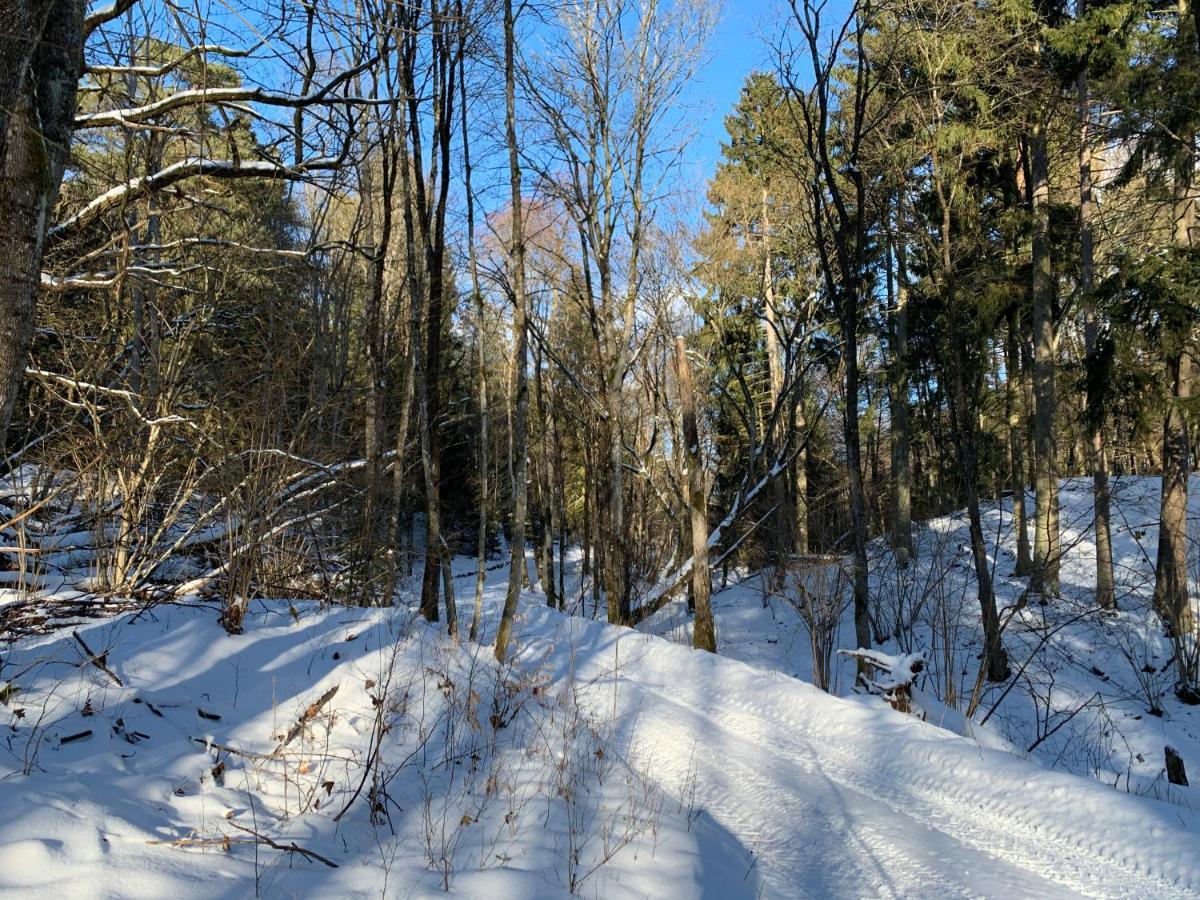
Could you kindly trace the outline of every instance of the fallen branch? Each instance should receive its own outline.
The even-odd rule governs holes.
[[[334,685],[319,698],[307,707],[304,712],[290,729],[272,755],[277,755],[301,733],[308,722],[312,720],[338,691],[339,685]]]
[[[299,854],[311,860],[318,861],[331,868],[338,868],[338,864],[327,858],[313,851],[300,846],[294,842],[285,845],[257,832],[231,821],[231,826],[252,836],[259,841],[279,851]]]
[[[230,821],[231,826],[250,835],[249,839],[226,836],[207,838],[184,838],[146,841],[150,845],[166,845],[178,847],[197,846],[220,846],[227,850],[234,844],[263,844],[279,851],[298,854],[310,860],[319,862],[331,868],[339,868],[338,863],[295,843],[284,844]]]
[[[124,687],[123,683],[119,677],[109,668],[106,662],[107,653],[99,655],[95,654],[77,631],[73,631],[72,635],[75,641],[80,645],[87,657],[86,662],[90,662],[102,671],[120,687]]]

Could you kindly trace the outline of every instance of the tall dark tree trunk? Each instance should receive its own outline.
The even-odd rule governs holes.
[[[1087,416],[1093,484],[1096,584],[1096,602],[1103,610],[1116,608],[1110,522],[1110,503],[1104,429],[1104,403],[1096,375],[1090,375],[1088,379]],[[1089,116],[1090,104],[1087,71],[1080,71],[1077,84],[1080,140],[1079,159],[1080,205],[1080,289],[1085,305],[1084,338],[1089,371],[1094,371],[1098,363],[1099,342],[1097,314],[1092,294],[1094,289],[1094,249],[1092,164],[1093,156]],[[1084,0],[1078,0],[1077,15],[1083,17]]]
[[[445,226],[447,197],[452,174],[450,164],[456,90],[457,62],[454,22],[463,27],[461,8],[454,12],[448,4],[433,4],[430,11],[429,86],[417,89],[412,56],[407,56],[406,101],[413,162],[417,167],[412,180],[424,248],[425,275],[428,292],[422,401],[422,452],[426,498],[426,545],[420,609],[426,620],[437,621],[441,567],[450,565],[450,552],[442,530],[441,514],[442,411],[441,396],[443,331],[445,327]],[[429,185],[421,168],[421,100],[431,95],[432,103],[427,118],[431,126]],[[453,593],[445,595],[448,630],[455,635],[457,620]]]
[[[6,5],[0,47],[0,456],[4,450],[8,428],[22,380],[32,334],[46,232],[69,157],[78,82],[81,73],[85,3],[81,0],[27,0]]]
[[[955,426],[959,476],[967,507],[972,558],[977,581],[977,591],[984,633],[984,666],[988,680],[994,682],[1004,681],[1010,676],[1007,654],[1003,646],[992,578],[982,526],[979,501],[978,474],[977,408],[978,384],[966,385],[966,372],[973,368],[972,362],[964,359],[960,350],[952,355],[954,362],[951,378],[950,404]],[[960,348],[965,347],[967,339],[961,334],[955,344]]]
[[[539,458],[535,473],[535,490],[538,545],[535,549],[539,579],[548,604],[552,609],[558,605],[554,576],[554,556],[553,543],[555,527],[554,500],[550,438],[550,425],[544,387],[544,378],[542,354],[540,348],[535,352],[534,367],[534,388],[535,414],[539,429],[538,444]]]
[[[858,403],[860,375],[858,357],[858,279],[853,279],[843,296],[841,306],[841,325],[843,333],[843,380],[845,399],[845,413],[843,418],[852,530],[854,617],[856,641],[859,649],[870,648],[871,636],[869,613],[869,599],[867,545],[867,514],[861,462]]]
[[[407,146],[407,109],[405,103],[397,103],[396,108],[398,143],[397,176],[400,183],[401,213],[404,235],[404,259],[408,317],[405,339],[407,359],[400,400],[394,448],[392,491],[392,561],[389,582],[394,590],[398,571],[396,556],[400,555],[404,573],[411,575],[413,570],[411,511],[403,508],[406,451],[412,416],[418,373],[421,369],[422,317],[424,302],[424,273],[415,253],[418,241],[417,226],[414,217],[413,169]]]
[[[776,406],[783,401],[784,376],[780,342],[780,327],[774,283],[772,238],[769,211],[769,192],[765,184],[762,191],[760,228],[762,233],[763,251],[762,290],[764,305],[764,318],[763,323],[771,394],[770,411],[774,414]],[[802,555],[808,552],[808,533],[807,486],[800,473],[800,459],[792,463],[793,471],[791,481],[794,497],[789,509],[787,499],[787,484],[780,478],[773,489],[777,505],[775,545],[782,552],[786,552],[789,542],[793,551]],[[799,415],[790,415],[786,421],[792,426],[792,439],[796,435],[797,427],[803,427],[803,411],[798,409]],[[795,405],[803,401],[801,397],[792,399]]]
[[[1173,353],[1167,361],[1167,378],[1172,387],[1163,428],[1162,477],[1158,550],[1156,565],[1154,601],[1155,607],[1174,635],[1178,636],[1192,630],[1188,586],[1188,557],[1187,508],[1191,450],[1187,424],[1183,409],[1191,395],[1192,379],[1192,361],[1187,350],[1183,349]]]
[[[1159,536],[1154,598],[1156,608],[1177,638],[1193,628],[1188,587],[1188,542],[1187,519],[1188,483],[1191,466],[1191,445],[1185,408],[1192,394],[1193,366],[1190,326],[1188,332],[1170,335],[1171,347],[1167,361],[1167,375],[1171,390],[1164,422]],[[1178,147],[1173,160],[1173,243],[1178,249],[1194,248],[1194,230],[1196,226],[1195,171],[1197,161],[1195,131],[1178,134]],[[1178,0],[1177,54],[1183,71],[1194,71],[1200,66],[1196,17],[1189,0]],[[1183,672],[1185,681],[1193,680],[1195,673]]]

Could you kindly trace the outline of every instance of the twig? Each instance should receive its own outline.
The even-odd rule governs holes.
[[[1054,734],[1061,728],[1070,721],[1080,712],[1092,704],[1092,702],[1100,696],[1099,692],[1096,692],[1086,701],[1074,710],[1064,719],[1036,740],[1027,748],[1026,752],[1031,753],[1043,742]],[[1047,697],[1047,704],[1049,701],[1049,697]]]
[[[264,754],[241,750],[233,747],[193,736],[191,740],[212,749],[249,759],[267,759],[271,758],[276,754]]]

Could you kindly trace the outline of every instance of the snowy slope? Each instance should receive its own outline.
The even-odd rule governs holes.
[[[577,678],[588,684],[596,706],[616,705],[625,742],[675,791],[687,784],[689,759],[695,766],[699,800],[713,817],[754,853],[765,896],[1193,896],[1200,891],[1197,820],[1166,805],[1119,794],[1092,781],[1042,769],[877,705],[836,698],[786,676],[576,619],[567,620],[530,648],[560,660],[565,644]]]
[[[1014,685],[985,685],[979,713],[969,732],[990,746],[1007,748],[1061,770],[1092,777],[1123,791],[1159,797],[1188,808],[1198,805],[1192,791],[1166,784],[1163,749],[1169,745],[1180,751],[1189,772],[1200,776],[1200,710],[1175,699],[1173,649],[1151,609],[1157,530],[1159,479],[1127,476],[1112,479],[1114,560],[1119,613],[1103,615],[1094,605],[1094,544],[1090,479],[1065,479],[1060,494],[1064,552],[1061,598],[1045,605],[1034,602],[1012,618],[1003,637],[1016,678]],[[898,570],[884,541],[872,544],[872,595],[893,618],[905,609],[913,624],[906,641],[897,641],[886,628],[882,649],[897,654],[923,649],[930,663],[924,693],[944,700],[951,689],[960,710],[974,685],[981,646],[980,618],[965,513],[917,524],[918,561],[906,570]],[[807,629],[783,591],[764,594],[766,579],[758,573],[730,573],[727,587],[714,595],[721,654],[811,681],[812,657]],[[1016,552],[1010,499],[983,504],[982,513],[1001,617],[1026,589],[1027,579],[1012,576]],[[682,603],[672,604],[641,627],[679,643],[690,643],[690,622]],[[849,693],[854,679],[853,663],[842,659],[834,673],[833,693]],[[1189,511],[1193,531],[1200,525],[1200,477],[1192,477]],[[848,608],[839,628],[837,647],[853,645],[853,623]],[[962,731],[961,716],[943,711],[935,720]],[[995,707],[985,729],[977,721]]]
[[[563,897],[574,878],[578,895],[601,897],[828,897],[1195,896],[1200,894],[1200,821],[1180,806],[1119,793],[1098,782],[1045,768],[887,709],[870,698],[837,699],[779,671],[690,650],[666,640],[547,610],[539,594],[525,596],[517,631],[518,657],[511,669],[498,670],[487,648],[452,644],[406,611],[326,609],[282,603],[256,604],[245,636],[224,636],[211,609],[173,606],[80,627],[80,634],[123,685],[86,659],[69,630],[21,644],[5,655],[0,677],[17,687],[0,712],[11,725],[1,752],[0,892],[19,897],[226,897],[265,896],[418,897],[441,895],[445,874],[453,896]],[[503,595],[503,572],[493,572],[486,599],[486,626],[493,627]],[[339,689],[288,745],[281,742],[306,710],[333,686]],[[339,867],[255,842],[245,830],[318,854]]]

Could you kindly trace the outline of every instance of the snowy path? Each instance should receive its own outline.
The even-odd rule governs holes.
[[[830,697],[799,681],[724,658],[706,656],[658,639],[534,609],[528,613],[526,655],[587,686],[581,695],[599,717],[616,713],[621,745],[676,795],[688,795],[694,778],[696,804],[747,851],[746,894],[773,897],[989,897],[1044,896],[1185,897],[1200,893],[1200,840],[1180,826],[1170,807],[1123,795],[1087,779],[1046,771],[1008,754],[988,750],[891,711]]]

